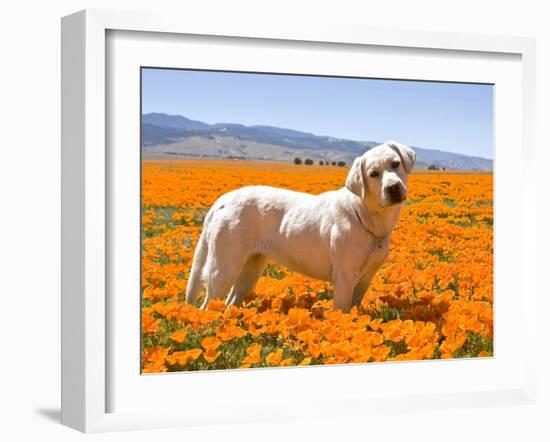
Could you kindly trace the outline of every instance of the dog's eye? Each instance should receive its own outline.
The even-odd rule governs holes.
[[[374,170],[369,173],[369,176],[373,178],[379,177],[379,172],[375,170]]]
[[[400,164],[400,162],[398,161],[394,161],[391,163],[391,167],[394,169],[395,169],[399,168]]]

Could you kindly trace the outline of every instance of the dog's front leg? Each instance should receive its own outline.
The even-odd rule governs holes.
[[[340,310],[345,313],[349,312],[352,305],[354,288],[357,283],[357,278],[353,275],[349,273],[340,273],[335,276],[334,281],[334,310]]]
[[[371,283],[375,275],[378,271],[381,266],[387,258],[387,252],[378,260],[372,260],[365,266],[366,272],[355,287],[354,290],[353,297],[352,306],[359,306]]]
[[[371,281],[371,277],[367,280],[361,280],[355,287],[353,293],[352,307],[355,306],[359,306],[364,296],[367,291]]]

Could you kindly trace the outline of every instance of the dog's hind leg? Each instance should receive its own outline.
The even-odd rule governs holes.
[[[265,268],[267,258],[261,254],[256,254],[249,257],[237,278],[229,296],[228,297],[226,303],[228,305],[240,306],[245,295],[252,291]]]
[[[214,250],[212,255],[208,257],[206,267],[208,269],[207,282],[207,295],[201,307],[204,311],[211,300],[220,299],[225,297],[235,282],[243,267],[246,261],[246,257],[238,255],[234,253],[223,256],[217,256]]]

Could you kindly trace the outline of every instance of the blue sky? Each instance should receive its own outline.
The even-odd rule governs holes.
[[[442,150],[493,159],[493,87],[489,85],[323,77],[153,69],[142,70],[142,113],[158,112],[181,115],[210,124],[218,122],[276,126],[324,135],[363,141],[382,141],[393,139],[413,146]]]

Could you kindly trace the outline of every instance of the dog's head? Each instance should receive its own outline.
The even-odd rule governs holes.
[[[393,141],[389,141],[369,150],[361,156],[355,159],[349,172],[346,182],[346,188],[361,198],[367,206],[383,208],[402,203],[407,197],[407,178],[413,167],[416,160],[416,155],[414,151],[403,144]]]

